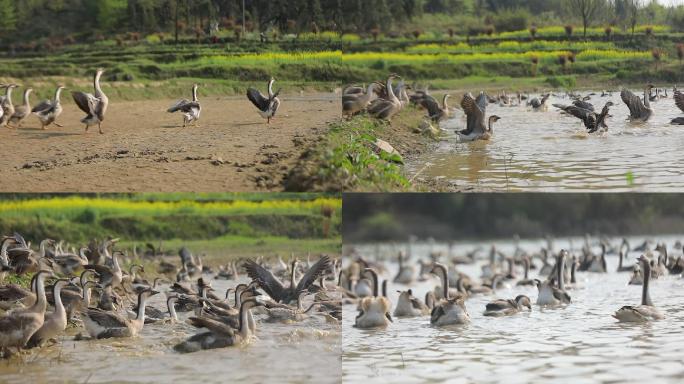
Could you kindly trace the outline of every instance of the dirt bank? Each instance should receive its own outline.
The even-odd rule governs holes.
[[[306,148],[316,143],[340,114],[338,95],[318,93],[302,95],[283,95],[279,115],[269,127],[258,115],[254,107],[243,97],[221,97],[201,98],[202,114],[199,127],[182,128],[182,115],[164,112],[176,100],[153,100],[134,102],[111,102],[103,127],[105,135],[98,134],[96,127],[86,134],[79,121],[84,115],[72,104],[68,104],[59,120],[64,128],[53,126],[43,132],[36,117],[32,115],[19,130],[0,129],[0,140],[3,148],[0,157],[1,192],[131,192],[138,191],[192,192],[281,190],[283,178]]]

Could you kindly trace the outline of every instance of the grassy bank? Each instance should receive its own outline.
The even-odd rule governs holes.
[[[297,165],[290,173],[286,181],[286,190],[293,191],[303,190],[338,191],[402,191],[411,190],[412,186],[403,168],[403,162],[424,151],[435,141],[430,135],[419,132],[424,113],[411,107],[394,117],[391,124],[364,116],[358,116],[346,121],[337,122],[332,125],[324,139],[304,154]],[[376,145],[378,139],[388,142],[398,153],[393,155],[381,149]]]

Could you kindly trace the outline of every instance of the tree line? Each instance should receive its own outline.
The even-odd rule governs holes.
[[[108,35],[133,31],[145,34],[162,32],[179,34],[196,33],[211,33],[220,29],[242,29],[243,10],[246,28],[250,31],[284,33],[316,32],[326,30],[348,33],[367,33],[377,30],[386,32],[401,29],[404,24],[425,14],[438,14],[472,18],[474,23],[493,24],[497,18],[512,18],[512,22],[498,22],[497,29],[525,28],[540,20],[571,20],[582,23],[585,27],[600,23],[629,27],[641,23],[666,23],[684,28],[684,7],[666,7],[654,1],[640,0],[0,0],[0,38],[16,40],[60,36],[88,37],[94,34]]]

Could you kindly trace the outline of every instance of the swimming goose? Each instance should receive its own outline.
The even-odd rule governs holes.
[[[613,316],[621,322],[645,322],[655,320],[663,319],[664,315],[654,306],[649,294],[649,285],[651,268],[649,260],[643,255],[637,260],[640,262],[644,277],[642,291],[641,305],[637,306],[624,306],[617,311]]]
[[[44,282],[46,277],[53,276],[51,271],[41,270],[36,273],[32,279],[31,285],[35,287],[37,299],[33,305],[28,308],[17,309],[0,317],[0,351],[4,351],[5,358],[13,346],[17,352],[24,347],[32,335],[41,328],[44,323],[45,316],[45,312],[47,305]]]
[[[443,264],[435,263],[432,272],[440,277],[442,284],[444,298],[439,301],[432,310],[430,322],[433,325],[440,326],[458,324],[463,324],[469,322],[470,318],[465,306],[465,298],[462,294],[454,297],[449,297],[447,268]]]
[[[648,94],[653,87],[653,85],[648,85],[644,90],[644,96],[643,100],[627,89],[622,90],[621,95],[622,101],[627,105],[630,112],[629,120],[635,122],[644,122],[650,119],[653,113],[648,98]]]
[[[394,277],[393,282],[395,283],[409,285],[414,281],[415,273],[415,267],[412,265],[405,265],[403,252],[399,252],[398,257],[399,269],[396,276]]]
[[[306,292],[301,292],[298,298],[296,307],[275,307],[267,309],[268,317],[265,321],[270,322],[290,323],[303,321],[309,317],[308,313],[320,303],[314,302],[306,309],[303,308],[302,303],[302,298],[310,293]]]
[[[247,260],[244,265],[249,277],[258,283],[261,288],[276,302],[289,303],[297,298],[300,292],[308,289],[319,277],[323,273],[330,267],[330,257],[324,254],[305,274],[298,283],[295,283],[295,275],[297,261],[293,261],[293,267],[291,273],[290,286],[286,288],[273,274],[252,260]]]
[[[589,133],[593,133],[603,128],[603,129],[607,130],[606,118],[608,117],[610,107],[614,105],[613,103],[609,101],[604,106],[601,113],[597,113],[592,110],[587,109],[574,105],[570,105],[568,106],[560,104],[553,104],[553,106],[562,110],[568,114],[580,119]]]
[[[280,106],[281,102],[278,97],[280,90],[274,93],[273,92],[273,85],[276,80],[272,77],[268,84],[268,97],[265,96],[259,91],[254,88],[248,88],[247,93],[247,97],[258,110],[260,116],[267,119],[267,123],[270,124],[270,122],[275,116]]]
[[[15,107],[15,112],[11,116],[8,122],[8,127],[10,123],[16,128],[20,128],[23,121],[30,115],[31,111],[30,101],[29,99],[30,95],[33,90],[32,88],[26,88],[23,95],[23,104]]]
[[[537,98],[532,99],[528,104],[528,105],[532,107],[533,111],[546,111],[548,107],[546,103],[548,99],[551,95],[547,93],[548,94],[542,95],[541,101]]]
[[[397,97],[392,86],[392,80],[400,78],[401,77],[395,74],[388,75],[385,85],[385,89],[387,93],[387,98],[377,98],[371,102],[367,109],[370,115],[376,118],[390,121],[392,117],[398,113],[402,108],[402,102]]]
[[[197,334],[178,344],[173,347],[174,350],[181,353],[187,353],[196,352],[200,350],[209,349],[223,348],[240,344],[249,340],[253,333],[247,325],[248,321],[247,316],[251,309],[258,306],[263,306],[263,304],[258,302],[254,299],[249,299],[242,303],[240,310],[240,316],[239,327],[237,330],[223,323],[204,317],[189,317],[188,323],[198,328],[205,328],[209,331]]]
[[[534,285],[535,283],[534,279],[529,279],[530,261],[529,256],[524,256],[523,258],[524,270],[524,278],[515,284],[519,286]]]
[[[135,319],[130,319],[121,314],[94,308],[84,309],[81,314],[84,325],[90,336],[97,339],[108,338],[135,337],[141,331],[144,325],[145,317],[145,306],[148,298],[159,293],[159,292],[148,289],[138,294],[138,311]]]
[[[406,291],[398,291],[400,294],[393,315],[396,317],[408,317],[425,316],[430,314],[430,309],[427,305],[417,298],[413,296],[411,288]]]
[[[377,272],[371,268],[365,268],[363,274],[370,274],[373,288],[373,296],[364,297],[358,304],[358,308],[359,312],[355,319],[355,327],[360,328],[369,328],[384,327],[393,321],[390,314],[391,304],[388,298],[384,296],[379,296]]]
[[[357,93],[349,93],[343,94],[342,99],[342,104],[343,116],[347,117],[351,117],[365,109],[375,97],[375,90],[376,84],[371,82],[365,92]]]
[[[0,127],[4,126],[8,126],[11,117],[14,115],[15,109],[11,98],[13,89],[19,86],[15,84],[4,84],[5,92],[5,96],[0,97],[0,109],[2,109],[2,113],[0,113]]]
[[[60,100],[62,90],[66,89],[65,87],[60,85],[56,89],[53,100],[45,100],[34,107],[31,111],[33,113],[37,116],[41,123],[41,129],[45,130],[50,124],[54,124],[59,127],[64,127],[56,122],[56,120],[61,114],[63,110]]]
[[[501,299],[490,302],[486,305],[484,316],[499,317],[513,315],[523,310],[526,306],[530,312],[532,310],[530,300],[526,295],[518,295],[515,299],[505,300]]]
[[[601,273],[607,273],[607,265],[605,257],[606,253],[606,247],[605,243],[602,243],[601,246],[602,251],[600,256],[593,258],[587,270],[588,272]]]
[[[62,333],[66,329],[67,323],[67,313],[61,299],[62,288],[71,282],[67,279],[60,279],[53,285],[54,312],[45,315],[43,325],[31,337],[28,342],[28,347],[34,347],[39,346]]]
[[[183,124],[184,129],[189,123],[194,122],[197,127],[197,121],[199,120],[201,111],[201,106],[197,96],[198,84],[193,84],[192,89],[192,100],[182,99],[178,101],[166,111],[170,113],[174,113],[178,111],[182,112],[184,117]]]
[[[481,93],[477,100],[469,93],[463,96],[461,103],[461,107],[467,116],[467,127],[463,130],[457,131],[459,139],[462,141],[489,140],[493,134],[493,124],[501,118],[493,114],[487,120],[487,125],[485,125],[485,117],[487,101],[485,94]]]
[[[675,87],[674,90],[674,98],[675,104],[683,113],[684,111],[684,94]]]
[[[565,292],[564,278],[565,260],[567,252],[568,251],[562,250],[557,258],[555,272],[556,270],[556,279],[548,279],[543,282],[537,280],[538,294],[537,305],[544,306],[557,306],[570,303],[571,299],[567,292]],[[558,282],[558,287],[554,287],[554,280]]]

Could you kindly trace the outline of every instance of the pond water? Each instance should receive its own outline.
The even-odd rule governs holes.
[[[81,332],[82,328],[68,330],[68,335],[62,337],[60,343],[22,356],[0,361],[0,382],[7,383],[85,382],[91,383],[112,382],[132,382],[139,383],[184,382],[219,383],[233,382],[250,383],[277,382],[306,382],[339,383],[341,379],[340,362],[341,333],[339,325],[328,324],[322,317],[313,316],[303,322],[292,324],[268,323],[260,322],[257,315],[257,339],[242,346],[180,354],[173,351],[173,346],[200,331],[182,321],[193,313],[178,313],[180,322],[173,324],[146,324],[137,338],[75,341],[74,334]],[[236,285],[236,281],[212,280],[212,286],[219,292]],[[152,296],[151,305],[161,309],[166,308],[164,294]],[[308,307],[311,297],[303,304]],[[168,286],[162,286],[161,291],[167,290]]]
[[[651,104],[654,111],[653,117],[647,123],[637,124],[625,121],[630,112],[615,91],[612,97],[601,97],[600,90],[590,101],[599,112],[608,99],[615,103],[608,120],[609,132],[603,135],[587,135],[580,120],[560,113],[551,103],[571,104],[568,98],[550,96],[548,112],[534,112],[528,107],[501,107],[495,103],[487,106],[487,115],[496,114],[502,118],[494,127],[494,136],[489,142],[459,143],[454,131],[466,127],[462,111],[457,111],[454,118],[441,124],[447,132],[444,139],[435,148],[409,165],[409,172],[412,176],[419,172],[418,178],[442,179],[458,189],[506,191],[655,191],[681,191],[684,187],[684,150],[684,126],[669,125],[671,119],[682,115],[671,96]],[[634,90],[637,95],[643,94]]]
[[[472,320],[468,325],[437,328],[429,325],[429,316],[410,318],[396,318],[386,329],[364,330],[353,327],[357,306],[349,304],[343,306],[343,381],[350,382],[381,383],[391,382],[508,383],[542,382],[546,383],[681,382],[684,378],[684,280],[679,276],[668,276],[651,282],[651,298],[667,318],[648,324],[620,324],[611,315],[622,306],[640,304],[641,286],[627,286],[630,273],[616,273],[617,257],[611,254],[607,260],[609,273],[601,274],[583,272],[578,274],[578,287],[569,291],[573,303],[561,309],[541,309],[534,304],[531,312],[501,318],[483,317],[484,305],[495,298],[513,298],[520,293],[528,295],[536,303],[537,289],[533,287],[516,287],[514,283],[490,296],[481,296],[468,299],[465,304]],[[408,286],[391,283],[397,268],[396,263],[386,262],[389,271],[380,277],[388,280],[388,296],[395,304],[398,296],[397,290],[406,290]],[[438,283],[437,277],[411,285],[415,296],[421,298]],[[426,259],[431,249],[446,249],[445,245],[413,245],[414,262],[419,258]],[[463,254],[479,244],[486,248],[479,256],[486,258],[491,244],[457,243],[456,254]],[[459,270],[479,279],[482,261],[474,265],[458,266]],[[393,256],[406,245],[394,246],[383,245],[380,249],[381,254]],[[378,247],[372,245],[354,247],[371,260]],[[532,252],[540,249],[541,240],[521,243],[523,248]],[[509,255],[513,249],[511,242],[496,242],[498,249]],[[639,254],[632,252],[627,263],[632,265]],[[567,243],[556,241],[556,249],[567,247]],[[644,239],[632,239],[631,245],[639,244]],[[680,251],[671,251],[672,256],[682,256]],[[669,250],[675,239],[669,239]],[[531,278],[536,277],[536,271],[531,271]],[[574,244],[582,244],[577,238]]]

